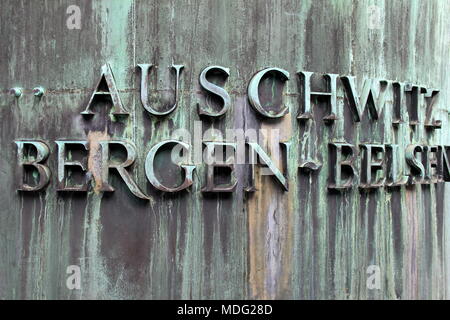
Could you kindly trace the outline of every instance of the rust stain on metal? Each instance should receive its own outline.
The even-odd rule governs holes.
[[[83,16],[81,30],[66,29],[64,12],[72,0],[45,1],[4,0],[0,14],[2,53],[4,63],[0,63],[0,179],[0,299],[150,298],[263,299],[375,299],[450,298],[449,191],[448,183],[426,183],[416,174],[416,184],[406,186],[410,168],[420,167],[411,145],[419,145],[420,152],[436,152],[437,146],[450,145],[448,102],[450,98],[450,48],[448,39],[450,2],[437,0],[359,1],[269,1],[249,0],[172,2],[168,4],[133,0],[85,1],[80,7]],[[261,165],[254,169],[256,192],[248,192],[248,169],[231,165],[237,180],[221,193],[201,191],[219,190],[204,165],[184,163],[185,168],[169,167],[163,160],[157,161],[159,178],[150,169],[148,176],[168,185],[187,172],[187,182],[180,188],[155,188],[147,177],[145,163],[149,151],[163,141],[170,141],[176,128],[194,132],[199,121],[201,134],[209,129],[279,129],[282,140],[289,143],[287,190]],[[33,139],[46,142],[50,153],[43,164],[56,173],[57,139],[89,140],[88,173],[92,175],[93,192],[74,193],[57,190],[56,178],[43,181],[41,190],[17,193],[18,160],[16,140]],[[398,166],[385,185],[372,188],[376,181],[365,166],[365,188],[349,187],[333,189],[330,143],[353,145],[356,152],[369,144],[386,147],[386,154],[395,153]],[[116,192],[101,192],[102,182],[100,141],[129,141],[130,160],[118,168],[119,177],[110,177]],[[204,90],[210,75],[198,76],[210,66],[222,66],[226,80],[221,89]],[[248,88],[253,77],[266,68],[286,72],[277,86],[261,77],[260,88]],[[79,265],[83,276],[81,291],[66,288],[67,266]],[[148,90],[141,98],[140,75],[136,67],[143,61],[156,66],[147,80]],[[381,269],[381,288],[377,290],[366,287],[371,265]],[[284,173],[284,163],[275,155],[280,148],[265,140],[261,146]],[[115,85],[114,95],[99,91],[97,104],[92,97],[101,79]],[[371,79],[373,86],[391,86],[377,99],[363,79]],[[382,24],[367,18],[373,5],[381,14]],[[151,114],[144,107],[160,110],[171,110],[164,115]],[[205,108],[209,102],[217,105],[215,112]],[[130,113],[119,120],[112,113]],[[102,67],[106,68],[107,79],[100,78]],[[80,116],[84,109],[92,117]],[[371,104],[364,111],[363,100]]]
[[[87,138],[89,145],[88,169],[91,174],[94,181],[94,185],[93,189],[95,193],[99,194],[101,189],[103,185],[102,176],[102,167],[101,169],[103,158],[102,160],[101,154],[100,145],[99,141],[107,141],[111,139],[105,128],[105,131],[89,131]]]

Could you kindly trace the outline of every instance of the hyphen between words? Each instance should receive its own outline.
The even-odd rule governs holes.
[[[329,142],[328,147],[329,189],[344,190],[357,185],[362,189],[369,190],[382,187],[395,187],[411,184],[426,184],[450,181],[449,146],[411,144],[405,147],[403,159],[399,159],[399,144],[363,144],[356,146],[346,142]],[[342,84],[354,122],[360,122],[365,111],[369,111],[370,121],[377,121],[384,107],[388,90],[394,95],[393,105],[392,124],[394,130],[403,121],[402,114],[407,114],[411,126],[419,125],[419,109],[425,108],[424,127],[429,130],[441,128],[441,121],[433,119],[433,110],[439,91],[412,84],[385,80],[365,79],[359,92],[354,76],[340,76],[336,74],[317,75],[302,71],[297,74],[301,83],[301,110],[297,117],[299,122],[313,121],[313,105],[319,99],[325,100],[329,112],[323,119],[328,126],[340,120],[337,115],[337,84]],[[108,137],[103,140],[57,140],[57,190],[87,192],[92,181],[95,191],[108,192],[115,191],[109,182],[110,171],[116,171],[132,193],[139,198],[150,199],[132,178],[130,167],[136,159],[136,147],[132,142]],[[206,166],[206,181],[202,190],[206,192],[233,192],[236,187],[235,165],[244,163],[248,168],[248,184],[244,189],[249,192],[255,191],[255,166],[266,166],[260,173],[269,174],[287,191],[289,178],[297,172],[288,172],[287,160],[294,156],[290,152],[291,142],[277,142],[283,152],[280,159],[269,156],[262,146],[244,132],[240,138],[238,134],[231,140],[207,140],[195,139]],[[153,187],[164,192],[178,192],[188,188],[193,184],[193,176],[196,166],[192,160],[191,144],[185,142],[181,139],[169,139],[158,143],[149,150],[145,160],[145,175]],[[18,152],[18,172],[20,181],[18,191],[37,191],[46,187],[51,178],[51,171],[46,162],[51,152],[48,143],[41,140],[19,139],[15,141]],[[281,118],[289,112],[289,108],[284,105],[268,107],[260,101],[259,86],[263,79],[273,77],[283,84],[290,79],[289,72],[279,68],[265,68],[253,76],[248,85],[248,99],[255,112],[263,118]],[[198,113],[202,116],[216,118],[225,114],[231,105],[231,97],[222,84],[211,81],[210,75],[220,75],[227,80],[230,70],[220,66],[209,66],[201,72],[199,81],[206,94],[217,98],[221,106],[220,110],[213,111],[205,106],[198,105]],[[110,66],[106,63],[102,68],[100,78],[82,115],[93,116],[92,107],[97,97],[107,97],[112,105],[112,115],[125,116],[130,114],[123,105]],[[162,117],[177,109],[179,97],[179,82],[183,65],[172,65],[176,75],[175,102],[167,111],[157,111],[148,101],[148,79],[152,64],[138,64],[141,74],[140,98],[143,106],[153,116]],[[155,169],[155,161],[158,153],[164,149],[172,149],[172,160],[182,182],[174,186],[160,180]],[[298,160],[298,169],[307,174],[321,169],[321,163],[312,159]],[[312,76],[320,78],[328,89],[319,92],[312,90]],[[112,148],[121,148],[126,158],[120,161],[112,159],[111,152]],[[79,159],[74,159],[71,148],[80,148],[85,155]],[[82,182],[70,178],[73,169],[82,173]],[[222,182],[218,182],[219,171]]]

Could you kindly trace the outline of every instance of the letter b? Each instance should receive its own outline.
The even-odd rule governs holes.
[[[50,179],[50,169],[41,163],[46,160],[50,152],[50,149],[45,142],[36,140],[35,141],[29,140],[17,140],[15,143],[18,149],[18,158],[20,182],[18,190],[23,191],[36,191],[40,190],[46,186]],[[33,186],[25,182],[26,167],[36,169],[38,173],[37,183]],[[36,151],[34,156],[30,147],[34,147]]]

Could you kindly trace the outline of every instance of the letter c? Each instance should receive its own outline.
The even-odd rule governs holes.
[[[257,112],[265,117],[270,118],[278,118],[282,117],[289,112],[289,108],[287,106],[283,107],[281,111],[277,113],[270,111],[265,110],[260,101],[259,96],[259,85],[262,79],[265,75],[269,73],[273,73],[277,75],[281,80],[285,81],[289,80],[289,73],[285,70],[277,68],[270,67],[260,71],[254,75],[249,84],[248,89],[248,95],[250,103]]]

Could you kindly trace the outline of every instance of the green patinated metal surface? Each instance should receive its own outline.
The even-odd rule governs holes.
[[[407,144],[450,144],[448,117],[450,54],[449,0],[413,1],[336,1],[144,1],[130,0],[90,1],[66,0],[42,1],[8,0],[0,2],[0,299],[66,299],[93,298],[134,299],[191,298],[378,299],[447,298],[450,287],[448,263],[449,253],[448,183],[441,183],[362,192],[357,186],[344,192],[329,191],[329,142],[399,144],[402,160]],[[174,194],[159,192],[148,183],[143,165],[149,150],[159,142],[172,138],[172,132],[179,127],[194,131],[195,121],[202,121],[203,130],[240,128],[279,129],[282,140],[290,142],[289,191],[283,190],[272,177],[256,173],[256,192],[245,193],[247,171],[236,166],[237,185],[234,193],[204,194],[206,168],[198,165],[190,189]],[[419,109],[418,126],[410,126],[407,113],[401,115],[405,122],[392,126],[394,98],[390,90],[381,118],[373,123],[365,113],[360,123],[353,122],[342,87],[338,89],[337,120],[330,126],[321,119],[329,113],[326,102],[314,105],[312,119],[300,122],[299,71],[353,75],[359,78],[380,78],[421,84],[440,90],[435,118],[442,120],[442,129],[428,131],[424,129],[425,111]],[[102,139],[126,139],[136,144],[137,158],[132,171],[133,180],[152,198],[149,202],[135,197],[117,175],[110,178],[115,193],[100,193],[94,186],[86,193],[56,192],[56,139],[85,139],[94,147]],[[52,181],[45,190],[38,192],[17,192],[17,139],[41,139],[48,143],[52,152],[47,162],[52,171]],[[289,71],[282,99],[289,112],[275,120],[259,117],[248,101],[247,86],[254,75],[269,66]],[[198,78],[203,69],[213,65],[230,69],[224,86],[231,98],[228,111],[220,118],[199,118],[198,105],[208,108]],[[131,115],[115,118],[109,105],[101,101],[93,107],[94,117],[82,116],[97,83],[103,65],[109,63],[124,107]],[[185,65],[180,74],[178,102],[175,111],[163,116],[152,116],[140,103],[140,64],[151,64],[148,99],[155,110],[167,110],[174,102],[175,77],[171,65]],[[69,290],[66,285],[68,265],[80,265],[82,280],[81,290]],[[266,81],[260,88],[267,104],[280,101],[277,83]],[[377,265],[381,271],[381,289],[367,289],[367,267]],[[67,29],[68,6],[77,5],[81,10],[81,29]],[[370,28],[368,14],[370,6],[378,7],[382,17],[380,26]],[[311,159],[323,167],[307,175],[298,171],[300,163]],[[164,162],[156,164],[162,173],[166,168]],[[8,90],[22,87],[22,94]],[[268,140],[262,147],[272,151]],[[316,89],[326,90],[319,81]]]

